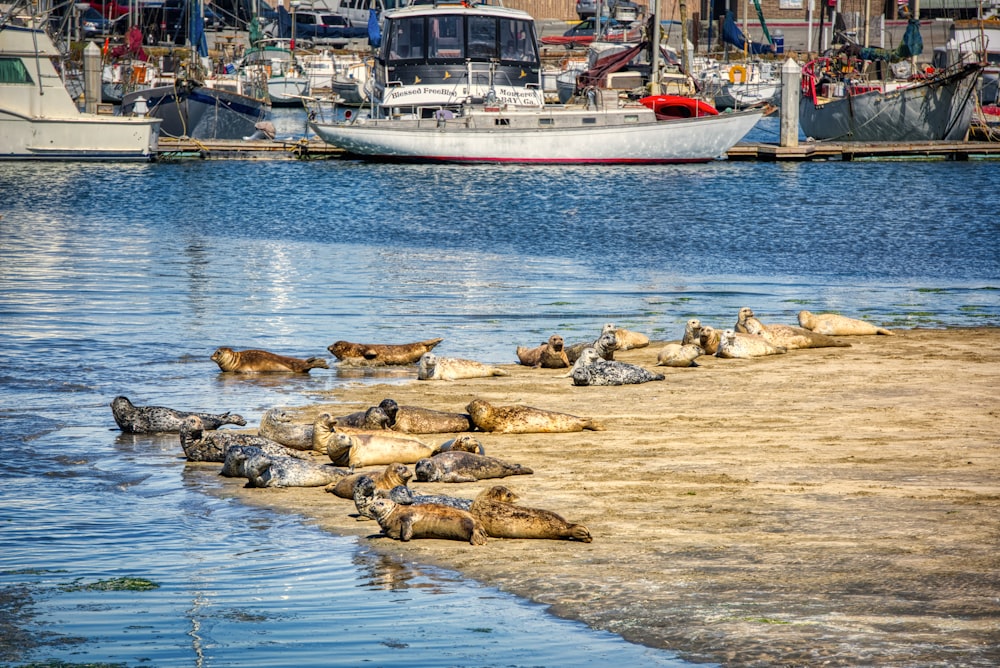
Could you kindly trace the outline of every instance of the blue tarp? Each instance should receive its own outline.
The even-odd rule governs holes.
[[[727,10],[722,32],[722,38],[724,42],[742,49],[746,48],[750,54],[773,53],[773,48],[771,45],[747,40],[742,31],[736,24],[733,13]]]
[[[381,40],[381,35],[377,12],[374,8],[370,8],[367,26],[369,45],[374,48],[379,48]]]

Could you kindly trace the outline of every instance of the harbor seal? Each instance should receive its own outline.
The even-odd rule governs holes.
[[[377,431],[390,428],[391,422],[390,418],[381,406],[374,406],[362,411],[355,412],[342,416],[333,417],[337,426]]]
[[[603,328],[601,333],[594,341],[575,344],[571,347],[566,349],[568,360],[573,365],[579,358],[584,349],[592,347],[596,350],[602,358],[611,361],[614,359],[614,353],[618,348],[618,339],[615,333],[615,327],[613,323],[607,323]]]
[[[259,435],[296,450],[312,450],[314,428],[312,424],[295,422],[290,414],[279,408],[273,408],[266,411],[262,416],[258,430]]]
[[[418,380],[442,380],[449,381],[459,379],[464,379],[510,375],[507,371],[500,368],[472,360],[457,358],[439,357],[430,351],[421,356],[418,365]]]
[[[389,450],[393,443],[399,443],[401,448],[406,449],[418,444],[426,448],[432,448],[422,441],[410,435],[388,430],[367,430],[340,426],[336,418],[327,413],[320,413],[313,424],[313,432],[312,451],[329,455],[334,462],[341,465],[346,462],[339,461],[340,457],[346,457],[351,445],[362,441],[366,444]],[[350,435],[365,437],[357,441],[353,441],[343,438]],[[380,463],[387,464],[395,460]]]
[[[196,415],[201,418],[204,429],[214,430],[225,424],[245,426],[246,422],[242,416],[228,412],[221,414],[186,412],[159,406],[135,406],[126,396],[116,396],[110,404],[114,419],[120,430],[126,433],[152,433],[179,432],[186,418],[190,415]]]
[[[325,491],[346,499],[353,499],[355,495],[355,489],[361,479],[367,477],[372,481],[373,488],[379,490],[387,490],[399,486],[405,486],[414,474],[402,463],[394,462],[377,472],[361,472],[347,475],[335,484],[327,487]]]
[[[686,322],[684,333],[681,340],[681,345],[695,344],[699,343],[702,327],[700,320],[692,318]]]
[[[895,335],[892,331],[864,321],[833,313],[814,314],[807,310],[801,310],[798,314],[798,321],[801,327],[828,336],[873,335]]]
[[[294,452],[273,441],[256,435],[223,431],[206,431],[200,417],[196,415],[189,415],[185,420],[179,433],[180,443],[188,461],[197,462],[224,462],[227,449],[235,445],[252,445],[264,448],[280,448],[277,452],[284,454],[290,454]]]
[[[403,484],[389,489],[376,488],[373,479],[367,475],[362,475],[356,482],[353,499],[359,516],[357,520],[376,519],[370,508],[372,502],[377,498],[387,498],[400,505],[410,505],[433,504],[444,505],[468,511],[471,506],[472,500],[444,495],[431,495],[419,494]]]
[[[575,365],[572,373],[573,385],[578,386],[616,386],[632,384],[639,384],[652,381],[664,380],[665,376],[661,374],[652,372],[639,366],[619,361],[608,361],[601,358],[594,348],[586,348],[581,354]]]
[[[278,372],[308,373],[312,368],[328,368],[327,362],[319,357],[312,357],[303,359],[281,355],[266,351],[253,349],[240,351],[235,351],[227,347],[220,347],[211,355],[211,360],[215,362],[223,372],[247,373]]]
[[[493,405],[482,399],[473,399],[466,407],[478,429],[485,432],[506,433],[542,433],[575,432],[589,429],[597,431],[604,430],[604,425],[593,419],[521,405],[511,405],[505,406]]]
[[[487,543],[487,535],[481,523],[468,512],[448,506],[434,504],[403,506],[383,497],[373,500],[370,508],[385,535],[392,538],[405,542],[415,538],[435,538],[467,541],[474,545],[481,545]]]
[[[569,539],[588,543],[592,542],[592,535],[585,525],[568,522],[558,514],[547,510],[515,505],[518,497],[505,486],[494,486],[477,495],[470,508],[470,513],[482,522],[488,536],[500,538],[547,539]]]
[[[774,346],[764,339],[755,335],[735,332],[731,330],[725,330],[721,336],[718,350],[716,356],[723,358],[749,358],[786,353],[786,348]]]
[[[485,454],[484,448],[481,442],[475,437],[469,434],[463,434],[445,442],[438,447],[438,452],[459,451],[470,452],[478,454]]]
[[[706,355],[714,355],[717,353],[721,337],[721,332],[710,326],[702,326],[701,332],[699,336],[699,345],[704,350]]]
[[[472,482],[483,479],[507,477],[513,475],[525,475],[532,474],[533,470],[519,464],[511,464],[493,457],[460,451],[448,451],[417,461],[414,467],[414,480],[420,482],[438,482],[453,483]]]
[[[381,401],[379,406],[389,418],[390,428],[395,431],[411,434],[450,433],[471,431],[475,429],[468,414],[440,411],[414,406],[400,406],[389,397]]]
[[[405,365],[412,364],[418,361],[422,355],[430,351],[443,341],[443,337],[428,340],[402,344],[369,344],[357,343],[340,340],[327,347],[328,351],[344,364],[363,366]]]
[[[284,447],[276,444],[250,445],[231,444],[225,450],[224,459],[220,475],[224,477],[243,477],[247,478],[265,468],[271,457],[287,457],[292,455]]]
[[[252,488],[313,487],[325,486],[331,484],[347,475],[347,471],[329,464],[325,464],[284,456],[266,456],[267,464],[250,472],[246,486]]]
[[[696,363],[697,358],[705,354],[705,350],[701,346],[696,343],[681,344],[673,343],[668,343],[659,351],[657,359],[657,365],[679,368],[694,367],[700,366]]]
[[[396,462],[411,464],[425,457],[430,457],[436,452],[436,448],[416,439],[396,438],[387,438],[380,434],[344,433],[334,433],[334,439],[329,443],[327,453],[333,463],[337,465],[347,465],[352,469],[369,466],[386,465]]]
[[[516,353],[520,364],[531,367],[552,369],[559,368],[568,368],[570,363],[564,347],[564,338],[556,333],[549,337],[547,342],[535,348],[517,346]]]
[[[755,317],[752,310],[748,306],[739,310],[736,331],[760,336],[775,346],[782,347],[788,350],[827,347],[851,347],[849,343],[799,327],[781,324],[765,325]]]
[[[621,328],[613,328],[613,332],[617,343],[617,349],[622,351],[647,347],[650,341],[648,336],[639,332]]]

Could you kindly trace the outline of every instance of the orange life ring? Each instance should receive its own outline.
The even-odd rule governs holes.
[[[715,115],[719,113],[713,106],[702,100],[686,96],[672,95],[658,95],[641,98],[638,102],[653,110],[658,120],[664,120]]]
[[[742,65],[737,64],[730,67],[728,75],[729,81],[734,84],[739,83],[745,83],[747,80],[747,69]],[[737,74],[739,74],[739,81],[737,81]]]

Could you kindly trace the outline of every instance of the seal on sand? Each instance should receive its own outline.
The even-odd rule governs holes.
[[[449,451],[419,460],[414,467],[414,479],[419,482],[442,482],[451,483],[472,482],[483,479],[532,474],[533,470],[519,464],[510,464],[497,458],[461,451]]]
[[[339,465],[348,465],[353,469],[367,466],[386,465],[396,462],[405,463],[414,463],[423,458],[432,456],[437,449],[416,439],[386,438],[379,434],[367,434],[355,433],[351,434],[337,433],[335,439],[328,447],[328,455],[333,463]]]
[[[593,419],[521,405],[500,406],[491,404],[481,399],[474,399],[465,407],[478,429],[488,432],[503,433],[548,433],[581,431],[586,429],[599,431],[605,427]]]
[[[814,314],[807,310],[801,310],[798,314],[798,321],[801,327],[828,336],[871,335],[895,335],[892,331],[864,321],[832,313]]]
[[[735,332],[731,330],[725,330],[721,336],[718,350],[716,356],[723,358],[750,358],[776,354],[782,354],[786,352],[785,348],[775,346],[759,336]]]
[[[556,333],[549,337],[547,342],[535,348],[517,346],[516,351],[520,364],[527,366],[545,368],[567,368],[571,365],[564,349],[564,338]]]
[[[700,320],[692,318],[687,321],[685,326],[685,330],[681,340],[681,345],[694,344],[699,344],[702,327]]]
[[[448,433],[470,431],[475,429],[468,415],[464,413],[455,413],[435,410],[414,406],[400,406],[389,397],[381,401],[379,406],[389,418],[389,427],[395,431],[411,434]]]
[[[466,511],[446,506],[433,504],[402,506],[388,499],[380,498],[373,501],[370,508],[385,535],[391,538],[406,542],[414,538],[436,538],[469,541],[472,545],[481,545],[487,543],[487,535],[481,523]]]
[[[258,473],[266,467],[272,457],[287,457],[291,454],[282,446],[276,444],[254,445],[244,445],[232,444],[225,449],[224,460],[220,475],[226,477],[243,477],[247,478]]]
[[[362,475],[358,480],[355,486],[353,499],[359,515],[358,520],[376,519],[370,508],[372,502],[377,498],[387,498],[401,505],[440,504],[468,511],[473,500],[443,495],[426,495],[415,492],[405,485],[398,485],[390,489],[377,488],[371,476]]]
[[[721,336],[721,332],[713,327],[707,325],[702,327],[699,337],[699,345],[704,351],[706,355],[714,355],[717,353]]]
[[[328,413],[322,413],[317,416],[313,426],[312,451],[329,455],[334,464],[343,465],[347,461],[340,458],[346,458],[352,445],[356,445],[359,449],[364,445],[365,449],[390,451],[398,446],[401,452],[420,446],[433,450],[433,448],[414,437],[389,430],[366,430],[344,427],[338,424],[337,419]],[[402,460],[390,459],[387,461],[375,462],[371,464],[386,464]],[[362,437],[353,441],[345,437],[355,435]]]
[[[826,347],[851,347],[850,343],[839,341],[831,337],[802,328],[783,324],[765,325],[755,317],[750,308],[744,307],[739,310],[736,331],[756,335],[779,347],[783,347],[787,350]]]
[[[617,350],[627,350],[647,347],[649,344],[649,337],[644,334],[630,330],[621,328],[616,328],[612,325],[613,331],[617,344]]]
[[[458,358],[439,357],[430,351],[421,356],[418,366],[418,380],[443,380],[447,381],[462,379],[510,375],[506,370],[476,361]]]
[[[439,446],[438,452],[459,451],[469,452],[479,454],[486,454],[481,441],[470,434],[463,434],[445,442]]]
[[[180,443],[188,461],[201,462],[224,462],[227,449],[235,445],[252,445],[266,449],[271,448],[270,452],[290,455],[294,452],[269,439],[249,434],[236,433],[229,431],[205,431],[203,423],[200,417],[196,415],[189,415],[185,420],[179,433]]]
[[[705,354],[705,350],[696,343],[682,344],[672,343],[668,343],[659,351],[657,359],[657,365],[680,368],[699,366],[696,361],[697,358]]]
[[[556,539],[570,539],[588,543],[592,542],[591,532],[583,525],[567,522],[563,517],[551,511],[515,505],[518,497],[506,487],[498,485],[483,491],[474,499],[469,512],[481,521],[488,535],[497,538]]]
[[[615,333],[615,326],[611,323],[607,323],[602,330],[601,334],[592,342],[577,343],[566,349],[568,359],[571,364],[575,363],[579,358],[583,350],[588,347],[594,347],[602,358],[610,361],[614,359],[614,351],[619,349],[618,339]]]
[[[225,424],[245,426],[246,422],[242,416],[228,412],[219,414],[185,412],[158,406],[135,406],[126,396],[116,396],[110,404],[115,422],[121,431],[128,433],[148,433],[179,432],[185,419],[190,415],[197,415],[201,418],[204,429],[214,430]]]
[[[307,373],[313,368],[328,368],[327,362],[319,357],[312,357],[303,359],[281,355],[266,351],[253,349],[240,351],[235,351],[227,347],[220,347],[212,354],[211,358],[223,372],[249,373],[268,372],[284,372]]]
[[[370,478],[375,489],[387,490],[397,486],[406,485],[413,475],[405,465],[398,462],[389,464],[382,470],[376,473],[365,472],[348,475],[333,485],[328,486],[325,490],[341,498],[353,499],[356,485],[364,477]]]
[[[311,450],[313,438],[313,425],[305,423],[296,423],[290,414],[279,408],[273,408],[268,410],[263,414],[258,431],[259,435],[296,450]]]
[[[651,381],[664,380],[665,377],[661,374],[651,372],[639,366],[618,361],[608,361],[601,358],[595,349],[586,347],[574,366],[572,373],[573,385],[578,386],[615,386],[631,384],[639,384]]]
[[[344,363],[349,365],[370,366],[395,365],[406,365],[414,363],[424,354],[430,351],[443,341],[442,337],[423,341],[403,344],[370,344],[356,343],[340,340],[327,347],[328,351]]]
[[[391,424],[391,420],[389,416],[379,405],[365,410],[352,413],[342,416],[338,416],[334,418],[337,426],[359,429],[372,430],[389,429]]]
[[[286,456],[265,456],[268,464],[249,473],[247,487],[256,488],[301,487],[316,487],[328,485],[349,474],[346,470],[334,466]]]

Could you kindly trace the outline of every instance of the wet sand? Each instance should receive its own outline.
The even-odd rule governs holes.
[[[340,415],[392,397],[399,403],[460,412],[474,396],[499,404],[523,404],[601,419],[607,431],[518,435],[479,434],[488,454],[532,467],[535,474],[460,484],[410,483],[415,491],[469,497],[497,483],[517,491],[523,505],[548,509],[589,527],[594,542],[491,539],[485,547],[445,540],[396,541],[378,536],[376,523],[356,521],[354,504],[319,489],[243,490],[241,480],[227,480],[219,491],[251,504],[304,514],[330,533],[359,535],[375,549],[409,562],[437,565],[551,607],[553,613],[622,635],[630,641],[676,651],[685,659],[734,666],[809,665],[996,666],[1000,658],[1000,329],[985,329],[897,330],[897,336],[843,337],[852,347],[803,350],[748,361],[700,357],[700,368],[662,369],[666,380],[625,387],[574,387],[562,371],[508,365],[511,376],[450,382],[416,380],[400,385],[357,386],[331,394],[330,402],[296,410],[304,423],[326,409]],[[653,368],[661,342],[647,348],[616,353],[617,359]],[[444,434],[420,437],[434,444],[452,437]]]

